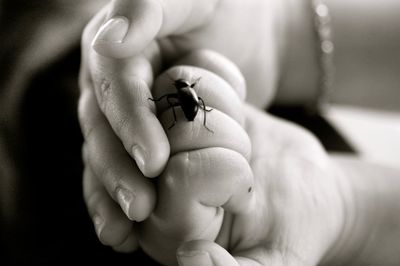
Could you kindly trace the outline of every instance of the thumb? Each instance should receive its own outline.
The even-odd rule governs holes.
[[[306,265],[305,260],[301,260],[297,255],[287,251],[283,252],[276,250],[257,247],[243,252],[232,255],[225,249],[216,243],[211,241],[203,240],[195,240],[193,241],[185,242],[177,249],[177,259],[180,266],[257,266],[272,265],[276,266],[291,265],[295,266],[298,265]]]
[[[209,2],[214,3],[219,1],[173,0],[168,1],[154,0],[116,0],[111,2],[108,10],[108,14],[105,16],[103,25],[98,30],[95,38],[93,41],[93,48],[102,55],[115,58],[125,58],[139,53],[153,41],[158,38],[171,34],[175,35],[184,33],[205,22],[211,11],[213,10]]]

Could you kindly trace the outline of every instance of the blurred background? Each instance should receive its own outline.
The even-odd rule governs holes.
[[[30,1],[22,0],[0,1],[0,246],[0,265],[39,265],[81,261],[100,264],[145,261],[147,266],[153,263],[141,253],[120,256],[98,242],[83,202],[81,188],[81,176],[82,166],[80,154],[82,140],[77,119],[76,108],[79,91],[77,82],[80,60],[79,42],[82,29],[94,13],[108,1],[100,0],[44,0]],[[329,0],[333,13],[334,28],[345,30],[335,32],[336,64],[343,66],[337,69],[331,103],[318,115],[280,111],[273,107],[270,111],[309,127],[321,139],[328,150],[352,155],[400,169],[400,29],[398,19],[400,5],[398,0],[371,1],[361,0],[339,1]],[[371,15],[371,24],[358,17],[358,13]],[[348,16],[352,19],[352,24],[347,23]]]
[[[370,161],[379,163],[393,167],[400,168],[400,55],[400,29],[399,24],[400,2],[396,0],[373,1],[355,0],[348,1],[340,0],[328,0],[327,3],[331,9],[334,33],[335,49],[334,64],[341,67],[335,69],[335,80],[331,97],[331,105],[325,110],[324,117],[334,125],[355,149],[360,157]]]

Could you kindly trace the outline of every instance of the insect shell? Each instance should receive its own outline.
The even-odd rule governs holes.
[[[197,94],[193,88],[197,83],[198,80],[191,84],[186,80],[182,79],[179,79],[174,81],[174,85],[177,90],[177,94],[178,100],[185,116],[188,121],[193,121],[196,116],[198,112],[199,106],[199,98]]]
[[[212,109],[207,109],[203,99],[196,94],[194,88],[200,79],[200,77],[192,83],[184,79],[178,79],[173,81],[173,84],[177,91],[176,93],[172,93],[166,94],[157,99],[148,98],[153,101],[159,101],[164,98],[166,98],[169,105],[172,109],[174,118],[174,122],[169,128],[169,129],[173,127],[177,122],[177,118],[175,110],[175,107],[180,106],[183,111],[184,115],[188,121],[193,121],[197,114],[200,107],[204,112],[203,126],[209,131],[213,133],[213,131],[207,127],[206,122],[206,112],[212,111]]]

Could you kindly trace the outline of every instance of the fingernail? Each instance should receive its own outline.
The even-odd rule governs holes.
[[[119,203],[122,209],[128,218],[133,221],[135,220],[132,213],[133,209],[132,208],[135,197],[134,194],[126,189],[122,188],[117,188],[116,192],[117,196],[118,203]]]
[[[187,251],[185,252],[178,252],[177,256],[178,262],[180,266],[193,265],[212,266],[213,264],[210,256],[208,252],[202,251]]]
[[[99,239],[101,239],[101,234],[103,230],[105,225],[105,221],[104,220],[100,215],[96,214],[92,217],[92,218],[96,233]]]
[[[143,172],[145,165],[145,157],[143,149],[137,145],[135,145],[132,149],[132,154],[137,165],[142,172]]]
[[[129,22],[127,18],[122,16],[118,16],[110,19],[105,23],[101,26],[93,40],[92,46],[95,46],[102,43],[122,43],[128,31],[129,26]]]

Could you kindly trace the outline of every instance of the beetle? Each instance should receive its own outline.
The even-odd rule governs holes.
[[[196,116],[198,112],[199,108],[203,110],[204,114],[203,124],[206,129],[212,133],[215,133],[207,127],[206,122],[206,113],[211,111],[214,109],[207,109],[204,100],[200,97],[199,97],[194,89],[194,87],[196,86],[202,77],[198,78],[192,83],[184,79],[177,79],[173,81],[173,85],[177,92],[173,93],[166,94],[156,99],[149,98],[149,100],[156,102],[166,98],[169,105],[173,111],[174,121],[172,125],[167,129],[171,129],[176,124],[177,120],[175,109],[175,107],[180,106],[185,116],[188,121],[193,121]]]

